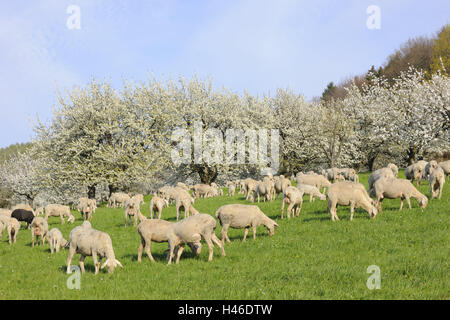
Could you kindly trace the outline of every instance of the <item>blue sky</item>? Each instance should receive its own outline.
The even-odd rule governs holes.
[[[123,79],[144,80],[152,73],[159,77],[190,77],[195,74],[202,78],[211,77],[216,86],[224,86],[240,93],[247,90],[254,94],[273,92],[278,88],[289,88],[304,95],[308,99],[321,94],[328,82],[338,82],[350,76],[365,72],[373,65],[378,66],[384,63],[388,55],[410,38],[422,35],[432,36],[449,20],[450,4],[449,0],[368,0],[269,1],[257,0],[225,1],[126,0],[84,1],[71,0],[31,1],[16,0],[0,2],[0,104],[2,120],[0,128],[0,147],[19,142],[29,141],[32,136],[32,121],[38,116],[45,121],[51,119],[57,86],[62,89],[85,84],[93,77],[109,80],[119,88]],[[367,9],[372,4],[381,8],[381,30],[370,30],[366,27]],[[78,5],[81,11],[81,29],[69,30],[65,24],[70,15],[66,11],[69,5]]]

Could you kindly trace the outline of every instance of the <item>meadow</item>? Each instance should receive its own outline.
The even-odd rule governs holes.
[[[112,239],[116,257],[124,265],[109,275],[105,268],[96,276],[91,256],[85,259],[86,273],[81,276],[81,290],[71,290],[67,288],[66,262],[68,249],[50,255],[49,245],[31,248],[31,231],[21,228],[16,245],[9,246],[5,230],[0,243],[0,299],[247,299],[273,299],[277,300],[298,299],[450,299],[450,283],[448,278],[450,250],[449,220],[450,216],[450,183],[446,182],[441,200],[432,199],[423,213],[414,199],[410,200],[413,207],[410,211],[406,204],[402,212],[398,211],[400,200],[384,200],[382,213],[372,220],[364,210],[356,209],[353,221],[349,221],[350,213],[349,207],[338,207],[340,221],[332,222],[326,211],[326,201],[316,200],[310,203],[306,195],[300,217],[280,220],[281,198],[271,202],[255,204],[280,225],[272,238],[263,226],[258,227],[256,242],[252,239],[250,230],[247,242],[242,242],[244,231],[230,229],[229,236],[232,242],[225,245],[226,257],[222,257],[215,246],[213,262],[207,262],[208,250],[205,244],[200,256],[195,256],[186,248],[178,265],[166,266],[165,253],[168,244],[152,243],[152,254],[157,262],[151,263],[145,254],[141,263],[136,262],[140,238],[134,226],[124,227],[123,209],[112,209],[101,206],[93,216],[92,223],[94,228],[109,233]],[[233,198],[226,196],[196,200],[195,209],[213,215],[220,206],[231,203],[250,203],[237,193]],[[61,224],[59,218],[49,218],[49,229],[58,227],[66,239],[72,229],[83,222],[80,213],[73,211],[76,218],[75,224]],[[379,266],[381,274],[381,289],[369,290],[366,283],[370,275],[366,269],[372,265]],[[173,205],[163,211],[163,219],[175,221],[175,209]],[[429,198],[429,185],[424,180],[418,189]],[[148,217],[149,196],[140,211]],[[367,187],[368,174],[360,174],[360,181]],[[75,255],[72,264],[78,265],[79,255]],[[220,223],[215,233],[220,237]]]

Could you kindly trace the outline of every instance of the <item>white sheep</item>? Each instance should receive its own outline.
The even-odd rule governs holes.
[[[410,209],[411,209],[411,205],[410,200],[411,197],[417,199],[422,210],[427,206],[428,200],[426,196],[419,192],[409,180],[405,179],[400,179],[393,177],[385,177],[377,180],[374,184],[372,188],[369,192],[376,197],[376,203],[378,209],[381,213],[382,209],[381,203],[384,198],[392,199],[401,198],[400,210],[402,210],[404,200],[406,200]]]
[[[445,173],[443,169],[439,166],[436,166],[429,176],[430,189],[431,199],[436,198],[441,199],[443,188],[445,181]]]
[[[72,223],[76,220],[75,219],[70,210],[69,206],[67,206],[56,204],[50,204],[45,207],[45,220],[47,221],[50,216],[60,217],[62,225],[63,224],[65,223],[64,217],[68,217],[68,222]]]
[[[150,201],[150,219],[153,219],[153,210],[158,210],[158,219],[161,219],[162,211],[162,209],[169,206],[169,202],[166,199],[159,197],[155,193]]]
[[[433,160],[432,160],[428,162],[425,167],[425,177],[428,178],[429,178],[429,176],[438,165],[437,161]]]
[[[368,181],[369,189],[372,189],[373,185],[378,179],[383,178],[393,178],[395,177],[393,172],[391,168],[384,167],[373,172],[372,173],[369,177]]]
[[[5,228],[7,231],[9,240],[9,244],[16,243],[18,233],[20,229],[20,223],[17,219],[9,217],[5,215],[0,215],[0,240],[2,237],[2,233]]]
[[[198,214],[198,211],[193,207],[194,201],[192,197],[189,194],[185,193],[179,193],[176,198],[175,201],[176,213],[176,217],[177,221],[179,220],[180,216],[180,210],[183,209],[185,218],[189,216],[190,213],[194,214]]]
[[[421,178],[422,180],[423,172],[424,168],[419,164],[418,163],[414,163],[406,168],[404,173],[407,180],[417,181],[416,182],[417,187],[420,183]]]
[[[81,255],[79,262],[82,273],[85,273],[84,262],[85,256],[92,256],[95,268],[95,274],[98,274],[99,270],[105,268],[107,265],[109,273],[113,273],[117,266],[123,267],[122,265],[115,257],[111,237],[106,233],[94,229],[88,225],[83,223],[82,226],[74,228],[70,234],[69,239],[70,245],[69,250],[69,254],[67,262],[67,274],[71,274],[70,266],[73,256],[77,253]],[[100,268],[101,260],[106,257],[105,263]],[[97,259],[99,257],[99,262]]]
[[[328,199],[328,210],[331,214],[332,221],[339,220],[337,213],[337,205],[346,206],[350,206],[351,215],[349,220],[352,220],[355,208],[361,207],[368,212],[369,216],[375,218],[377,213],[377,209],[372,205],[372,202],[363,185],[356,183],[347,181],[343,181],[332,184],[329,188],[327,195]]]
[[[125,227],[127,227],[128,222],[128,218],[131,223],[132,218],[133,216],[133,226],[137,226],[137,220],[143,221],[145,218],[142,214],[140,210],[140,200],[135,198],[135,199],[131,198],[125,202],[124,209],[124,213]]]
[[[293,218],[295,216],[299,216],[302,207],[303,201],[303,194],[300,190],[295,187],[291,186],[287,187],[283,193],[282,205],[281,210],[281,219],[285,218],[284,217],[284,213],[285,203],[289,203],[289,205],[287,209],[287,218],[290,219],[291,211],[294,210],[293,214]]]
[[[61,246],[64,247],[66,246],[68,242],[64,238],[60,230],[56,228],[54,228],[49,231],[48,235],[48,239],[50,246],[50,250],[53,255],[53,251],[59,252]]]
[[[250,227],[252,228],[253,235],[253,239],[256,240],[256,230],[259,225],[264,225],[268,230],[270,236],[273,236],[275,227],[279,227],[276,222],[265,215],[258,206],[254,205],[234,204],[229,204],[221,207],[216,211],[215,215],[220,221],[222,228],[221,237],[222,235],[222,245],[226,239],[229,243],[231,241],[228,237],[228,228],[240,229],[244,228],[245,229],[243,241],[245,241]]]
[[[292,184],[290,180],[285,178],[282,176],[281,176],[277,179],[275,179],[274,186],[274,195],[273,199],[277,199],[279,194],[283,194],[287,187],[291,186]]]
[[[222,256],[226,255],[223,247],[220,241],[215,234],[215,230],[217,226],[216,220],[208,214],[196,214],[173,224],[168,228],[167,235],[169,246],[169,255],[168,264],[170,265],[174,257],[174,253],[176,252],[176,262],[178,264],[185,244],[193,244],[194,246],[199,243],[202,239],[207,243],[209,250],[209,256],[208,261],[213,260],[213,255],[214,243],[220,248]],[[201,248],[197,247],[195,249],[195,254],[200,254]]]
[[[448,161],[439,162],[438,164],[443,170],[446,175],[450,175],[450,160],[446,160]]]
[[[258,202],[259,204],[260,199],[261,195],[263,198],[264,203],[266,200],[269,201],[272,199],[273,189],[271,182],[265,181],[258,183],[250,199],[251,202],[255,202],[254,201],[257,196]]]
[[[392,170],[392,171],[394,175],[394,177],[397,177],[398,175],[398,169],[397,165],[396,165],[393,163],[389,163],[386,167]]]
[[[302,184],[311,185],[317,187],[320,191],[323,187],[323,189],[330,187],[331,183],[324,176],[320,175],[301,175],[296,178],[296,181],[297,185]]]
[[[46,220],[44,218],[40,217],[35,217],[31,223],[32,248],[33,246],[34,248],[35,238],[36,238],[40,237],[40,241],[42,245],[44,244],[48,234],[48,224]]]
[[[316,197],[323,201],[326,200],[326,195],[322,194],[317,187],[309,185],[303,184],[298,184],[297,187],[304,195],[309,195],[309,200],[310,202],[314,200],[314,197]]]

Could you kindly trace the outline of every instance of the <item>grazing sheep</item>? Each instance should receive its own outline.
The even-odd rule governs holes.
[[[379,211],[381,212],[382,208],[381,204],[384,198],[392,199],[401,198],[401,202],[399,210],[402,210],[403,206],[404,198],[406,200],[410,209],[411,209],[410,198],[412,197],[418,200],[420,206],[423,210],[427,205],[428,201],[427,197],[420,193],[409,180],[405,179],[400,179],[393,177],[385,177],[377,180],[370,191],[370,193],[376,197],[376,204]]]
[[[298,184],[297,187],[304,195],[309,195],[309,200],[311,203],[314,199],[315,196],[321,200],[326,200],[326,195],[322,194],[317,187],[309,185],[303,184]]]
[[[423,172],[422,166],[416,163],[407,167],[404,172],[406,179],[414,181],[416,181],[416,185],[418,186],[422,178]]]
[[[114,207],[112,208],[122,207],[124,206],[126,201],[130,200],[130,196],[128,194],[121,192],[117,192],[119,193],[113,193],[109,199],[108,203],[108,207]]]
[[[332,221],[339,220],[337,213],[337,205],[346,206],[350,206],[351,215],[349,220],[352,220],[355,208],[361,207],[368,212],[369,216],[375,218],[377,213],[377,209],[373,206],[369,196],[364,188],[362,184],[346,181],[333,183],[329,188],[327,195],[328,199],[328,210],[331,214]]]
[[[291,186],[287,187],[283,193],[282,205],[281,210],[281,219],[285,218],[284,217],[284,211],[285,203],[289,203],[289,205],[287,209],[287,218],[290,219],[291,212],[294,208],[293,216],[299,216],[302,207],[303,201],[303,194],[300,190],[295,187]]]
[[[359,178],[355,170],[351,168],[343,168],[338,170],[341,172],[339,172],[343,177],[344,179],[348,181],[352,181],[357,183],[359,182]],[[339,182],[339,179],[338,180]]]
[[[30,226],[34,218],[34,215],[32,211],[30,211],[22,209],[16,209],[12,211],[11,216],[12,217],[16,219],[20,222],[22,221],[26,222],[27,228]]]
[[[62,225],[63,224],[65,223],[64,217],[68,217],[68,222],[73,223],[74,223],[75,219],[75,218],[70,211],[70,210],[69,206],[67,206],[56,204],[50,204],[45,207],[45,216],[44,220],[48,221],[49,216],[60,217]]]
[[[246,200],[250,200],[251,197],[257,186],[259,182],[259,181],[249,178],[248,178],[244,180],[244,188],[246,196]]]
[[[48,239],[50,246],[50,250],[53,255],[53,251],[59,252],[61,246],[64,247],[66,246],[68,242],[64,239],[62,234],[60,230],[56,228],[54,228],[49,231],[48,235]]]
[[[1,208],[0,211],[0,216],[3,215],[9,217],[11,217],[12,211],[8,209],[5,209]]]
[[[153,219],[153,210],[158,210],[158,219],[161,219],[162,209],[169,206],[168,200],[162,198],[157,196],[155,193],[150,202],[150,219]]]
[[[392,170],[392,171],[394,175],[394,177],[398,177],[398,169],[397,165],[393,164],[394,163],[389,163],[386,167]]]
[[[140,263],[144,247],[150,261],[155,261],[151,253],[151,242],[153,241],[159,243],[168,242],[167,233],[168,228],[172,225],[172,223],[164,220],[156,219],[147,219],[138,224],[137,231],[141,237],[141,241],[140,245],[138,249],[138,261]]]
[[[302,184],[311,185],[317,187],[319,190],[327,188],[331,186],[331,184],[324,176],[320,175],[301,175],[296,178],[296,181],[297,185]]]
[[[258,183],[250,199],[251,202],[255,202],[254,201],[257,196],[258,202],[259,204],[261,195],[263,198],[264,203],[266,200],[269,201],[272,199],[272,186],[273,185],[268,182],[262,182]]]
[[[40,217],[35,217],[32,221],[31,226],[32,246],[33,247],[34,247],[35,239],[39,237],[40,237],[40,241],[43,246],[44,243],[48,236],[48,224],[46,220],[44,218]]]
[[[229,243],[231,241],[228,237],[228,228],[240,229],[245,228],[243,241],[245,241],[250,227],[252,228],[254,241],[256,238],[256,230],[259,225],[264,225],[268,230],[270,236],[273,236],[275,231],[275,227],[279,227],[276,222],[265,215],[258,206],[254,205],[232,204],[221,206],[216,212],[215,215],[219,220],[222,227],[222,245],[226,239]]]
[[[90,221],[92,217],[91,214],[95,211],[96,205],[96,203],[95,199],[90,199],[83,197],[85,198],[81,198],[78,200],[78,204],[76,208],[81,214],[84,220],[88,220]]]
[[[393,172],[392,169],[388,168],[382,168],[373,172],[369,177],[368,181],[369,189],[372,189],[373,185],[378,179],[383,178],[393,178],[395,177]]]
[[[438,164],[443,170],[446,175],[450,175],[450,160],[446,160],[448,161],[439,162]]]
[[[429,177],[430,189],[431,199],[436,198],[441,199],[443,188],[445,181],[445,174],[443,169],[439,166],[438,166],[434,168]]]
[[[70,234],[69,239],[70,244],[69,249],[69,254],[67,262],[67,274],[71,274],[70,266],[73,256],[77,253],[81,255],[79,262],[82,273],[85,273],[84,260],[86,256],[92,256],[95,268],[95,275],[99,273],[99,269],[104,269],[107,265],[109,273],[113,273],[117,266],[123,267],[122,265],[115,257],[111,237],[106,233],[93,229],[90,225],[85,225],[86,221],[82,226],[74,228]],[[101,260],[106,257],[105,263],[100,268]],[[96,260],[99,255],[100,261]]]
[[[176,262],[178,265],[185,244],[193,244],[195,248],[195,253],[200,255],[201,247],[196,246],[202,239],[207,243],[209,250],[209,256],[208,261],[213,260],[213,255],[214,243],[220,248],[222,256],[226,255],[223,247],[220,241],[215,234],[215,230],[217,226],[216,220],[208,214],[197,214],[172,224],[167,231],[167,235],[169,246],[169,257],[168,264],[170,265],[174,257],[174,251],[177,255]]]
[[[34,212],[35,216],[43,216],[44,214],[44,207],[38,207]]]
[[[326,179],[333,182],[340,181],[344,180],[344,176],[343,176],[338,168],[334,167],[332,168],[330,168],[323,171],[322,174]]]

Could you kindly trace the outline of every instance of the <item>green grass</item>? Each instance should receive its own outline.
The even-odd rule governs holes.
[[[193,256],[187,248],[178,265],[166,266],[164,251],[168,245],[152,243],[152,253],[157,262],[151,263],[144,254],[142,263],[137,263],[137,251],[140,239],[134,227],[124,227],[122,209],[99,208],[92,220],[92,227],[110,233],[116,255],[124,267],[109,275],[104,269],[95,277],[91,256],[85,260],[86,272],[81,279],[81,290],[68,290],[66,270],[67,249],[51,255],[48,244],[31,249],[31,232],[22,228],[15,245],[9,246],[5,231],[0,242],[0,299],[283,299],[449,299],[449,244],[450,188],[447,182],[441,200],[432,199],[423,213],[414,199],[411,208],[398,212],[400,200],[384,200],[383,211],[374,221],[363,211],[357,208],[353,221],[349,221],[349,207],[339,207],[338,214],[341,220],[333,223],[326,211],[326,202],[316,200],[310,204],[306,197],[300,217],[280,220],[281,200],[259,204],[260,208],[281,225],[270,238],[265,228],[259,226],[256,241],[251,238],[251,230],[247,242],[242,242],[243,230],[230,230],[229,235],[233,243],[225,245],[227,257],[222,257],[216,246],[212,263],[207,261],[208,250],[205,245],[200,256]],[[212,199],[198,199],[194,206],[201,212],[212,214],[222,205],[232,203],[248,203],[238,194],[233,199],[225,196]],[[366,271],[369,265],[378,265],[381,271],[381,290],[369,290],[366,285],[369,275]],[[66,238],[72,228],[83,223],[80,214],[76,212],[76,223],[61,225],[59,218],[49,218],[49,228],[58,227]],[[175,220],[174,205],[163,211],[163,219]],[[429,197],[429,186],[423,182],[419,190]],[[359,179],[367,186],[368,174],[361,174]],[[149,197],[141,211],[147,216]],[[77,264],[80,255],[76,255],[72,263]],[[220,235],[220,224],[215,234]]]

